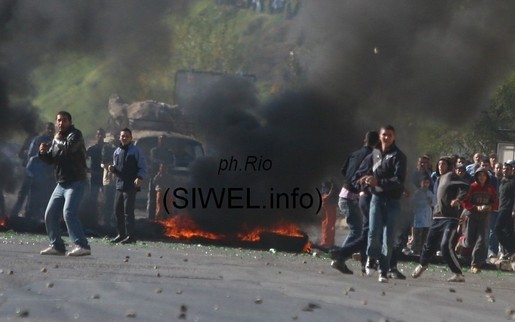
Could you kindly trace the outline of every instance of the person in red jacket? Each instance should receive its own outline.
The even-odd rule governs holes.
[[[462,204],[464,210],[461,216],[464,221],[466,216],[468,221],[464,241],[464,247],[473,247],[472,253],[471,272],[476,274],[481,271],[481,267],[486,258],[487,249],[486,240],[489,225],[488,216],[494,211],[498,209],[498,198],[495,186],[490,183],[490,177],[487,168],[480,167],[475,172],[474,177],[474,181],[471,185],[468,193]]]

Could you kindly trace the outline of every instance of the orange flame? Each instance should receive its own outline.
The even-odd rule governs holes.
[[[0,218],[0,227],[3,228],[7,228],[7,223],[6,219]]]
[[[295,224],[282,222],[277,224],[275,227],[267,228],[262,227],[252,228],[243,227],[241,231],[232,235],[227,235],[208,232],[203,230],[187,215],[179,215],[170,219],[158,221],[163,225],[165,230],[165,236],[176,239],[180,239],[203,238],[213,240],[237,240],[247,242],[256,242],[260,241],[262,233],[268,232],[284,236],[299,237],[303,237],[304,235]]]

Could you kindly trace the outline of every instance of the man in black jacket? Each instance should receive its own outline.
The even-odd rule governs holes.
[[[75,128],[72,122],[72,116],[66,111],[57,112],[56,123],[59,131],[55,136],[51,144],[43,143],[39,144],[39,156],[42,161],[54,165],[55,176],[57,184],[48,203],[45,214],[45,223],[51,246],[39,253],[43,255],[64,255],[66,251],[64,242],[61,237],[59,223],[61,215],[63,215],[70,238],[76,247],[66,254],[70,256],[79,256],[90,255],[91,251],[78,216],[77,211],[87,185],[87,173],[85,144],[81,131]]]
[[[368,237],[367,256],[368,256],[366,270],[367,275],[372,275],[377,269],[377,261],[379,261],[379,282],[385,283],[388,282],[388,273],[395,239],[401,219],[401,203],[400,199],[404,192],[404,183],[406,178],[407,166],[407,159],[405,155],[395,144],[396,134],[394,127],[390,125],[381,127],[379,135],[381,148],[373,151],[370,166],[372,173],[359,179],[362,183],[368,185],[372,194],[369,217],[370,221],[370,228]]]

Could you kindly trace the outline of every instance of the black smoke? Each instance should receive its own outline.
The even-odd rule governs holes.
[[[261,105],[250,87],[234,82],[227,82],[211,89],[199,102],[197,109],[200,119],[199,125],[214,156],[199,163],[194,172],[194,185],[203,188],[250,187],[266,198],[267,189],[290,191],[294,186],[311,192],[325,178],[339,175],[338,170],[347,154],[360,146],[364,132],[391,123],[397,128],[399,146],[409,155],[415,143],[418,122],[423,119],[460,125],[473,118],[487,103],[493,91],[513,69],[515,60],[515,3],[508,1],[413,1],[397,0],[382,2],[367,0],[305,1],[291,36],[299,48],[294,53],[300,62],[304,83],[298,91],[286,93]],[[283,218],[302,221],[310,217],[310,210],[284,209],[197,209],[192,212],[207,226],[223,231],[237,229],[239,225],[271,223]],[[237,158],[240,162],[249,155],[258,155],[273,161],[273,170],[253,173],[237,171],[216,174],[220,159]]]
[[[306,52],[301,58],[307,71],[310,84],[336,96],[343,94],[353,98],[356,103],[360,122],[380,124],[386,119],[395,120],[411,120],[423,117],[453,124],[462,124],[476,116],[479,110],[485,108],[494,90],[515,67],[515,19],[515,1],[413,1],[397,0],[389,1],[353,0],[335,1],[305,2],[295,35],[299,39],[303,39]]]
[[[129,0],[90,0],[86,1],[34,0],[2,0],[0,4],[0,112],[2,121],[1,132],[6,133],[15,130],[19,123],[11,123],[6,120],[24,120],[23,116],[34,116],[29,105],[22,113],[13,104],[19,101],[29,101],[38,91],[31,83],[31,72],[44,61],[54,59],[62,53],[92,54],[114,62],[110,66],[109,74],[114,84],[118,82],[128,85],[136,80],[134,75],[150,66],[154,66],[168,59],[169,49],[171,42],[169,30],[163,17],[172,10],[185,10],[188,6],[188,1],[176,0],[172,1],[164,0],[147,1]]]
[[[283,220],[289,222],[308,222],[316,218],[320,200],[320,186],[324,179],[340,176],[339,171],[346,151],[340,146],[360,146],[359,142],[352,142],[346,134],[355,132],[352,122],[346,119],[345,111],[351,107],[340,108],[335,101],[317,91],[308,89],[284,93],[265,103],[259,103],[253,83],[236,78],[219,82],[204,93],[193,107],[200,131],[205,138],[210,157],[196,163],[193,169],[193,180],[191,186],[202,189],[205,196],[210,188],[219,195],[225,190],[232,188],[241,189],[242,200],[234,203],[237,207],[219,207],[212,203],[205,209],[198,206],[190,211],[204,228],[220,232],[237,232],[245,228],[273,226]],[[267,169],[262,168],[246,167],[249,158],[270,162]],[[235,167],[222,171],[218,171],[222,160],[237,160]],[[279,204],[275,198],[276,194],[286,194]],[[311,198],[314,203],[309,207]],[[300,204],[302,197],[305,204]]]

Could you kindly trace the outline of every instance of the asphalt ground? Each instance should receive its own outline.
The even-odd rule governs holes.
[[[390,280],[388,284],[380,284],[375,277],[361,277],[358,261],[347,261],[355,275],[344,275],[330,267],[330,259],[324,254],[295,253],[159,241],[140,241],[131,245],[112,245],[107,238],[90,238],[93,255],[84,257],[42,256],[38,252],[48,246],[46,235],[9,232],[0,233],[0,321],[325,321],[500,321],[515,320],[515,273],[490,270],[475,275],[465,271],[466,283],[452,284],[445,281],[451,274],[444,265],[434,265],[418,279]],[[407,276],[415,268],[415,262],[401,262],[399,267]]]

